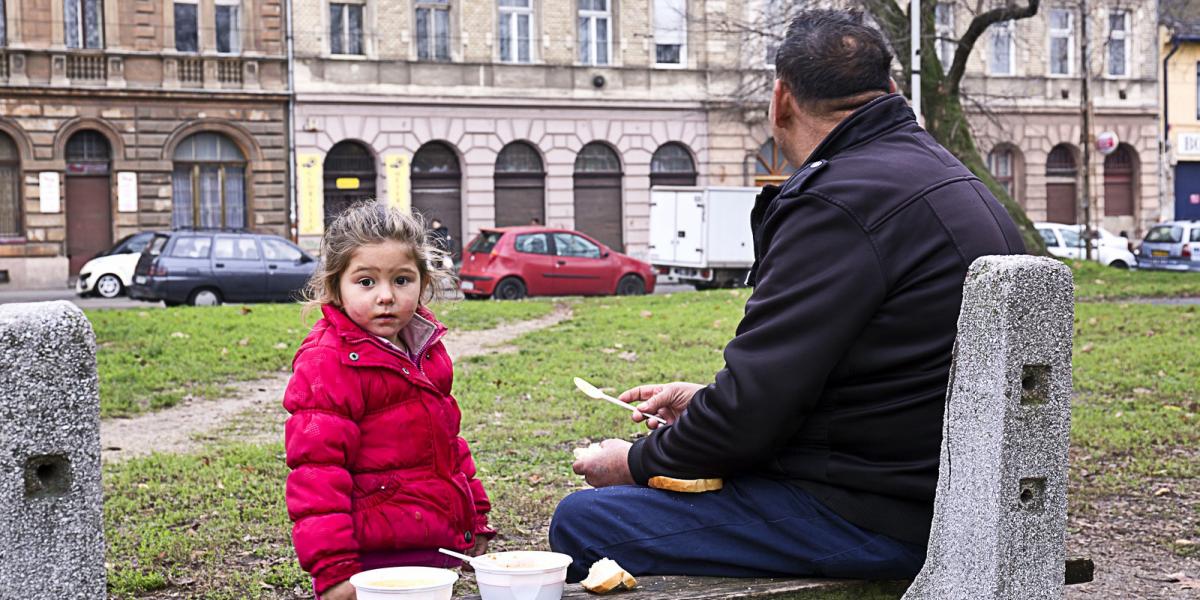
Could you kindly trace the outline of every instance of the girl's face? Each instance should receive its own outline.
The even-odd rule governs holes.
[[[409,245],[398,241],[389,240],[379,243],[366,245],[356,249],[339,280],[339,292],[344,310],[352,320],[367,331],[399,345],[399,332],[407,326],[419,304],[421,289],[420,273]]]

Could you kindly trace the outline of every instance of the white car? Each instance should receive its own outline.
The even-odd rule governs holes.
[[[87,262],[81,269],[76,284],[76,293],[81,296],[95,294],[105,298],[114,298],[122,294],[133,281],[134,271],[143,249],[154,237],[155,231],[134,234],[123,238],[110,249]]]
[[[1034,222],[1035,227],[1041,235],[1051,255],[1062,258],[1083,259],[1087,256],[1084,242],[1084,225],[1043,222]],[[1136,259],[1130,248],[1130,241],[1125,237],[1116,235],[1102,228],[1093,228],[1093,259],[1104,265],[1119,268],[1130,268],[1138,266]]]

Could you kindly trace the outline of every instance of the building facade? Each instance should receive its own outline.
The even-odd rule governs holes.
[[[1163,133],[1168,142],[1163,168],[1163,175],[1171,202],[1172,212],[1164,219],[1200,219],[1200,27],[1186,23],[1173,23],[1171,29],[1164,28],[1162,35],[1163,122],[1165,126]]]
[[[445,223],[460,246],[483,227],[536,223],[580,229],[617,249],[644,256],[647,248],[650,188],[655,185],[746,185],[755,183],[755,153],[768,139],[763,94],[753,100],[751,110],[718,107],[719,87],[735,88],[743,57],[735,36],[704,25],[708,19],[735,14],[754,20],[762,10],[761,2],[682,0],[351,0],[297,4],[295,27],[296,143],[301,244],[314,248],[324,223],[354,198],[381,196]],[[752,66],[760,81],[767,81],[771,66],[760,58]]]
[[[1043,3],[1037,16],[993,26],[981,36],[971,57],[963,83],[965,101],[980,150],[995,175],[1034,220],[1082,224],[1089,213],[1091,225],[1137,236],[1170,213],[1169,199],[1162,193],[1159,168],[1157,13],[1154,2],[1098,1],[1087,4]],[[1107,156],[1092,148],[1089,164],[1083,164],[1083,34],[1087,29],[1089,90],[1092,101],[1092,136],[1114,132],[1119,143]],[[939,61],[949,65],[954,49],[953,37],[965,32],[971,17],[967,4],[937,4]],[[1084,194],[1084,170],[1091,187]]]
[[[579,229],[637,257],[646,254],[650,188],[657,183],[744,186],[783,180],[792,170],[771,142],[765,117],[775,41],[796,4],[770,0],[329,0],[296,5],[296,132],[301,242],[314,248],[324,222],[356,197],[382,196],[444,222],[461,244],[482,227],[540,222]],[[1156,14],[1148,1],[1120,4],[1115,0],[1088,9],[1094,132],[1112,131],[1122,142],[1111,155],[1092,154],[1091,165],[1082,165],[1081,5],[1048,5],[1033,18],[994,27],[978,41],[962,86],[980,150],[1032,219],[1083,222],[1083,172],[1091,174],[1091,223],[1134,235],[1163,216],[1158,167]],[[937,4],[938,52],[948,61],[970,20],[970,5]]]
[[[286,233],[288,228],[287,73],[283,0],[2,0],[0,16],[0,277],[11,287],[61,287],[74,277],[83,263],[121,237],[137,231],[178,227],[245,227]]]

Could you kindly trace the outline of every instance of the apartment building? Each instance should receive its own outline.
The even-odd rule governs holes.
[[[1163,135],[1169,142],[1164,160],[1163,178],[1167,183],[1166,187],[1173,192],[1173,212],[1165,217],[1171,219],[1200,219],[1200,15],[1184,14],[1181,19],[1165,24],[1162,33],[1162,89]]]
[[[136,231],[180,227],[247,227],[284,233],[288,230],[287,94],[284,1],[280,0],[3,0],[0,4],[0,281],[25,288],[65,286],[83,263],[121,237]]]
[[[1162,191],[1159,169],[1158,83],[1158,49],[1156,4],[1146,1],[1099,0],[1088,3],[1042,3],[1038,16],[993,26],[978,41],[963,82],[965,101],[981,152],[994,174],[1024,208],[1031,219],[1070,223],[1084,223],[1083,190],[1085,170],[1089,174],[1088,207],[1092,225],[1135,236],[1170,214],[1170,200]],[[965,31],[972,16],[966,3],[937,4],[938,54],[943,64],[949,64],[955,48],[953,39]],[[1093,109],[1092,134],[1113,133],[1119,142],[1109,155],[1092,150],[1089,164],[1085,164],[1082,143],[1084,66],[1082,41],[1086,28],[1088,47],[1087,75]]]

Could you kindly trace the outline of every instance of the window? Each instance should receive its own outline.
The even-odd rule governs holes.
[[[1014,23],[1011,19],[991,26],[991,42],[989,68],[991,75],[1015,75],[1015,64]]]
[[[935,22],[936,50],[939,61],[942,65],[944,72],[948,72],[953,61],[957,44],[954,40],[954,5],[949,3],[936,3],[935,8]]]
[[[1011,197],[1013,196],[1013,153],[1009,148],[994,149],[988,156],[988,167],[993,176]]]
[[[1197,68],[1196,70],[1197,74],[1196,83],[1197,81],[1196,95],[1197,119],[1200,120],[1200,62],[1197,62]]]
[[[0,238],[22,237],[21,224],[21,173],[18,149],[10,137],[4,133],[0,133]]]
[[[576,235],[564,233],[554,233],[554,238],[556,253],[559,256],[589,258],[600,258],[600,250],[598,246],[590,241]]]
[[[499,0],[499,40],[500,58],[501,62],[528,63],[532,61],[532,21],[533,17],[532,0]]]
[[[1195,227],[1191,229],[1190,238],[1190,242],[1200,242],[1200,228],[1195,228]]]
[[[303,258],[303,253],[297,248],[280,239],[268,238],[261,239],[263,253],[265,260],[300,262]]]
[[[419,60],[429,60],[446,61],[450,60],[450,19],[449,0],[417,0],[416,5],[416,32],[417,54]]]
[[[468,249],[472,253],[490,253],[503,235],[503,232],[490,231],[492,232],[485,231],[473,240]]]
[[[621,169],[619,158],[611,148],[604,144],[595,141],[584,146],[576,157],[574,171],[578,173],[620,173]]]
[[[541,158],[537,151],[531,145],[521,142],[514,142],[505,146],[498,155],[495,169],[496,173],[513,173],[540,174],[545,173]]]
[[[579,62],[586,65],[610,65],[611,17],[609,10],[609,0],[579,0],[578,25],[579,55]]]
[[[1109,13],[1108,64],[1107,75],[1115,77],[1124,77],[1129,75],[1130,44],[1128,38],[1130,34],[1130,12],[1117,10]]]
[[[697,176],[695,166],[690,153],[684,146],[678,143],[670,142],[659,147],[652,156],[651,163],[651,186],[676,185],[695,186]]]
[[[0,2],[0,47],[3,47],[7,45],[7,37],[6,14],[4,2]]]
[[[198,35],[198,6],[197,2],[177,1],[174,5],[175,49],[181,52],[199,52]]]
[[[215,18],[216,50],[220,53],[237,53],[241,51],[240,41],[240,11],[239,0],[216,0],[215,11]]]
[[[1064,228],[1059,230],[1059,232],[1062,237],[1064,247],[1073,248],[1080,248],[1083,246],[1082,237],[1077,229],[1073,228]]]
[[[517,236],[514,243],[515,249],[519,252],[548,255],[549,252],[546,234],[528,234]]]
[[[225,236],[217,236],[213,249],[213,257],[217,259],[246,260],[258,260],[260,255],[254,238],[246,236],[241,237]]]
[[[654,23],[655,61],[658,66],[686,66],[686,44],[687,38],[686,15],[686,0],[654,0],[654,12],[653,17]]]
[[[212,241],[211,237],[203,236],[186,236],[178,238],[172,250],[170,256],[178,258],[208,258]]]
[[[365,55],[363,43],[363,5],[359,4],[330,3],[330,50],[332,54],[357,55]]]
[[[219,133],[205,132],[192,135],[180,143],[174,154],[172,227],[226,228],[242,228],[246,225],[245,170],[245,158],[241,151],[232,141]]]
[[[90,49],[103,47],[102,22],[102,0],[65,0],[64,9],[65,43],[67,47],[74,49],[85,48]]]
[[[1171,226],[1157,226],[1152,228],[1147,234],[1144,241],[1154,243],[1179,243],[1183,238],[1183,229],[1179,226]]]
[[[1056,8],[1049,11],[1050,57],[1050,75],[1070,75],[1073,71],[1074,42],[1073,35],[1073,14],[1067,9]]]
[[[1047,228],[1039,228],[1038,231],[1047,247],[1059,247],[1060,245],[1057,237],[1055,234],[1053,229]]]

